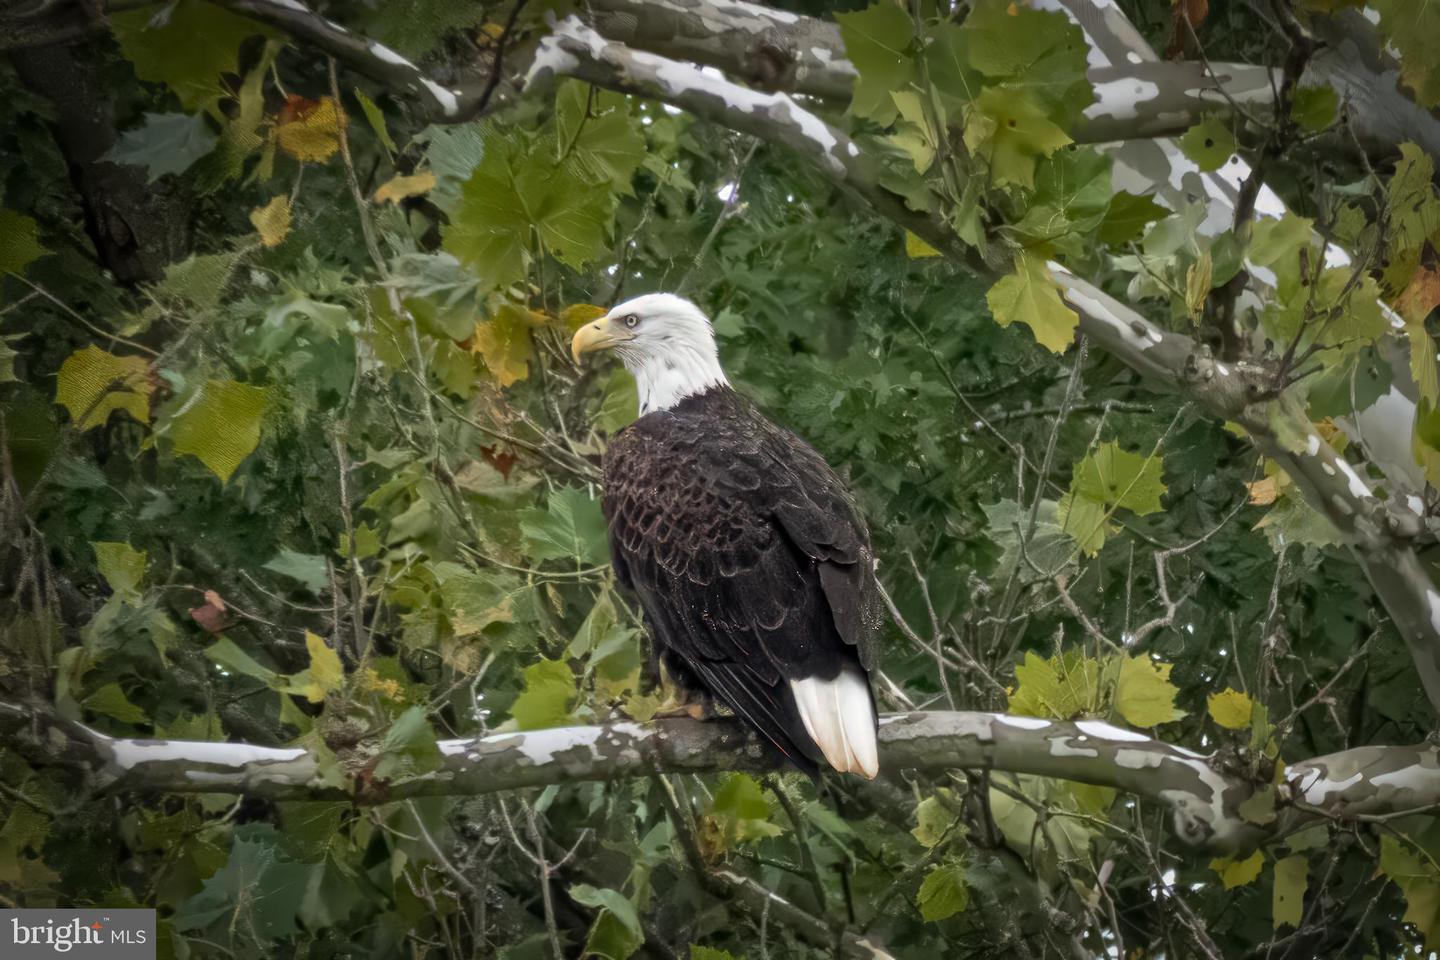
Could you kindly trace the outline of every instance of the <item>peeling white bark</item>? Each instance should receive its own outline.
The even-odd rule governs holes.
[[[735,722],[680,719],[499,733],[482,738],[440,741],[440,769],[387,782],[373,780],[373,749],[339,757],[339,769],[326,770],[320,756],[303,748],[192,741],[115,738],[48,713],[0,702],[0,733],[32,762],[86,769],[93,788],[114,791],[235,793],[285,799],[347,799],[357,803],[381,803],[423,795],[471,795],[568,782],[650,776],[657,772],[762,771],[784,769],[783,759]],[[1209,756],[1097,720],[1065,721],[977,712],[919,712],[882,717],[878,738],[882,775],[906,769],[989,769],[1065,779],[1112,787],[1167,805],[1178,835],[1188,843],[1218,851],[1238,851],[1314,816],[1373,817],[1440,804],[1440,751],[1430,743],[1411,747],[1364,747],[1290,765],[1276,821],[1263,827],[1245,821],[1238,809],[1262,784],[1251,781]]]

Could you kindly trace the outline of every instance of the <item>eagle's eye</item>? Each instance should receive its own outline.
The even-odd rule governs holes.
[[[638,324],[639,320],[638,315],[630,314],[623,318],[624,324],[629,328],[633,328]]]

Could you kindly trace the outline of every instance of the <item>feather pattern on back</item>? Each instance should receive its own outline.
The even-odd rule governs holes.
[[[617,578],[639,599],[662,660],[678,685],[713,696],[760,731],[798,766],[811,773],[826,756],[835,767],[874,776],[874,706],[867,681],[881,611],[868,532],[842,481],[812,447],[757,412],[750,401],[721,385],[644,416],[613,438],[604,461],[604,506]],[[793,683],[805,681],[803,697],[845,717],[821,717],[798,703]],[[822,747],[810,728],[818,725],[834,733],[834,744]]]

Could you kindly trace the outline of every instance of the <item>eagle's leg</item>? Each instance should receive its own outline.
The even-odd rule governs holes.
[[[663,662],[664,668],[672,682],[672,692],[666,703],[662,704],[654,715],[658,718],[669,718],[687,716],[697,720],[709,720],[719,715],[712,697],[679,657],[672,655],[667,651],[658,653],[654,658],[658,663]],[[652,650],[658,650],[658,644],[652,644]]]

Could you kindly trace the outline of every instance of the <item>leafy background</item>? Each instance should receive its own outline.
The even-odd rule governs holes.
[[[860,75],[848,122],[891,157],[894,190],[943,206],[962,232],[1000,215],[1015,267],[992,288],[854,206],[784,149],[572,81],[483,122],[427,126],[410,105],[254,23],[198,0],[111,14],[111,34],[88,42],[114,84],[115,163],[144,169],[172,249],[124,278],[102,266],[53,134],[57,109],[9,66],[0,71],[0,426],[3,432],[0,682],[9,697],[34,697],[113,735],[302,744],[322,754],[328,783],[376,783],[436,766],[435,738],[652,716],[666,697],[641,683],[641,630],[607,568],[596,468],[607,437],[634,418],[634,385],[618,367],[572,365],[570,331],[625,295],[682,291],[712,314],[731,380],[843,469],[872,525],[884,583],[906,626],[886,625],[880,695],[884,709],[979,709],[1124,722],[1196,749],[1229,748],[1256,770],[1354,745],[1417,741],[1433,723],[1403,644],[1328,527],[1246,443],[1180,396],[1160,395],[1099,350],[1072,350],[1074,319],[1036,270],[1048,254],[1083,261],[1106,248],[1151,315],[1186,330],[1196,306],[1184,293],[1200,262],[1218,287],[1239,264],[1238,246],[1198,247],[1190,217],[1111,190],[1108,161],[1064,134],[1091,97],[1072,29],[1056,16],[979,2],[962,28],[880,4],[839,18]],[[1009,775],[896,773],[896,804],[877,807],[843,781],[740,774],[597,784],[364,806],[196,796],[93,796],[76,775],[38,767],[0,751],[0,893],[6,905],[97,904],[159,907],[162,956],[735,956],[805,953],[783,920],[743,915],[707,891],[686,864],[660,792],[689,798],[704,855],[817,914],[878,935],[899,955],[1058,956],[1073,933],[1132,956],[1191,956],[1196,923],[1230,956],[1287,944],[1305,905],[1352,955],[1393,956],[1431,935],[1440,839],[1428,817],[1379,829],[1313,830],[1236,860],[1200,858],[1169,837],[1160,809],[1097,787]],[[352,10],[346,23],[408,56],[443,60],[446,42],[494,43],[503,10],[414,0]],[[1249,255],[1305,280],[1309,233],[1292,218],[1257,232]],[[1231,56],[1274,61],[1263,31],[1227,7],[1205,39]],[[1334,339],[1337,369],[1385,380],[1362,309]],[[943,165],[965,162],[989,173],[986,196],[945,194]],[[1321,218],[1300,160],[1287,173],[1300,214]],[[1199,160],[1231,131],[1210,120],[1187,140]],[[1359,302],[1408,288],[1394,272],[1367,279]],[[1430,180],[1413,151],[1383,187]],[[1131,3],[1159,44],[1172,23]],[[1374,229],[1374,209],[1355,199],[1354,235]],[[1265,331],[1294,329],[1282,298]]]

